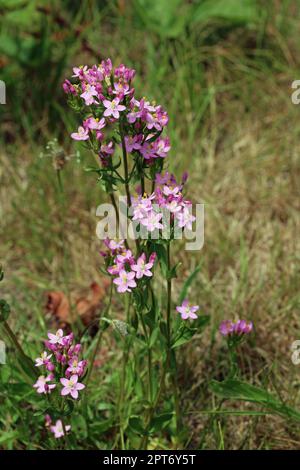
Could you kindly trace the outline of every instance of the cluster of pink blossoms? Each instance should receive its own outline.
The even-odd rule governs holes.
[[[153,274],[151,270],[153,268],[156,258],[156,253],[152,253],[149,257],[148,261],[145,253],[142,253],[136,260],[134,257],[130,249],[126,249],[123,240],[118,241],[106,239],[104,242],[109,251],[100,253],[107,259],[107,270],[109,274],[116,276],[113,281],[116,286],[119,293],[131,292],[133,288],[137,287],[139,281],[143,278],[147,278],[152,277]]]
[[[33,386],[39,394],[49,394],[59,385],[62,387],[59,393],[63,396],[69,395],[74,399],[78,399],[78,391],[84,389],[85,385],[79,382],[79,378],[85,374],[87,364],[87,360],[80,360],[79,357],[81,350],[81,343],[74,344],[74,333],[64,336],[62,328],[54,334],[48,332],[48,340],[45,341],[45,346],[48,351],[44,351],[35,361],[36,367],[43,367],[47,373],[39,377],[37,381]]]
[[[169,139],[160,135],[167,123],[169,118],[165,110],[159,105],[149,102],[145,97],[138,101],[134,96],[135,91],[131,84],[135,74],[135,70],[128,68],[122,64],[114,69],[111,60],[107,59],[102,61],[99,65],[95,65],[90,68],[83,66],[73,68],[73,84],[68,80],[63,81],[63,90],[69,95],[70,102],[84,110],[85,117],[77,132],[72,132],[71,137],[75,140],[98,142],[97,149],[102,165],[107,166],[115,148],[115,141],[110,136],[110,125],[122,119],[122,124],[125,134],[125,143],[127,152],[131,154],[140,155],[150,164],[157,158],[165,158],[171,147]]]
[[[151,195],[139,195],[132,199],[133,220],[136,221],[146,228],[149,232],[153,232],[154,230],[168,228],[172,223],[176,224],[178,228],[185,228],[192,229],[192,224],[196,218],[192,213],[192,202],[184,199],[182,192],[184,184],[187,178],[186,174],[183,176],[181,184],[177,183],[174,175],[170,174],[167,171],[164,175],[160,174],[156,174],[156,189]]]
[[[245,320],[236,320],[238,321],[224,320],[220,325],[219,330],[221,334],[222,335],[227,337],[234,336],[240,336],[251,333],[252,329],[253,331],[253,326],[252,322],[247,323]]]

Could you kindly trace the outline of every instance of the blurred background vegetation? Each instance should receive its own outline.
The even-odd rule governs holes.
[[[299,335],[299,179],[300,171],[299,148],[300,137],[299,108],[291,103],[291,82],[300,78],[299,32],[300,26],[300,2],[296,0],[94,0],[77,1],[0,0],[0,78],[7,85],[7,105],[0,105],[1,132],[0,137],[0,258],[6,270],[5,290],[14,307],[12,320],[20,338],[36,346],[50,321],[44,312],[44,294],[47,289],[72,291],[88,285],[93,281],[99,282],[100,245],[95,235],[96,220],[95,209],[104,197],[91,176],[83,170],[92,160],[68,137],[77,126],[73,113],[68,110],[61,85],[65,76],[70,77],[73,65],[92,64],[108,56],[116,63],[125,63],[137,70],[136,92],[162,104],[170,114],[169,133],[172,145],[168,168],[178,175],[186,169],[190,172],[189,189],[192,201],[205,202],[205,244],[202,251],[185,256],[177,249],[182,262],[180,281],[200,262],[202,266],[191,296],[211,318],[210,331],[187,347],[181,362],[180,380],[184,393],[184,408],[193,412],[187,420],[193,429],[190,445],[194,448],[299,448],[299,433],[293,424],[272,416],[219,418],[212,423],[200,410],[213,406],[215,400],[206,390],[210,378],[222,378],[226,355],[216,331],[219,320],[237,315],[254,321],[257,334],[251,345],[243,347],[242,366],[249,380],[267,387],[281,399],[299,408],[299,370],[290,361],[290,345]],[[0,415],[5,437],[0,442],[5,448],[31,446],[32,437],[16,426],[20,418],[12,403]],[[62,154],[67,163],[62,172],[63,196],[59,190],[53,159]],[[107,362],[102,371],[107,388],[111,383],[112,354],[106,350]],[[94,447],[95,441],[86,442],[83,433],[82,445]]]

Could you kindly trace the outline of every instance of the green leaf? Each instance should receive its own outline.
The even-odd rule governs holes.
[[[129,428],[136,434],[142,435],[146,435],[146,432],[145,432],[142,420],[140,417],[131,417],[129,421]]]
[[[8,319],[10,312],[10,307],[8,303],[3,299],[0,299],[0,322],[4,322]]]
[[[89,424],[89,427],[93,433],[101,434],[105,432],[110,429],[113,425],[113,418],[110,418],[101,422],[97,422],[95,423]]]
[[[186,298],[189,288],[194,280],[201,269],[202,265],[202,263],[198,265],[194,270],[188,277],[185,282],[182,288],[179,299],[179,304],[182,304],[183,300]]]
[[[150,424],[150,428],[149,432],[153,433],[154,432],[158,432],[165,428],[169,423],[172,419],[174,415],[174,412],[167,412],[169,413],[164,413],[153,418]]]
[[[175,338],[172,348],[174,349],[185,344],[190,341],[197,331],[197,328],[184,328],[180,333],[180,335]]]
[[[149,341],[149,346],[150,348],[153,347],[157,340],[160,333],[160,331],[159,327],[157,327],[152,331]]]
[[[196,332],[199,332],[200,329],[204,327],[209,323],[209,318],[211,318],[207,315],[200,315],[197,320],[193,320],[193,327],[187,327],[185,323],[182,323],[185,321],[180,319],[178,321],[182,322],[173,341],[173,343],[172,348],[176,348],[190,341]]]
[[[222,382],[215,381],[215,380],[210,383],[210,387],[214,393],[224,398],[246,401],[257,403],[271,410],[275,413],[285,417],[300,421],[300,412],[291,407],[287,406],[281,402],[271,394],[265,390],[241,381],[229,379]]]
[[[154,244],[153,243],[152,250],[156,252],[161,269],[162,272],[166,279],[168,276],[168,262],[167,251],[165,247],[161,244]]]
[[[190,17],[191,6],[186,4],[183,0],[134,0],[136,16],[140,21],[141,25],[145,27],[149,30],[158,34],[164,37],[174,38],[179,36],[183,32],[186,25],[188,24]]]
[[[245,24],[259,20],[259,12],[256,0],[206,0],[197,5],[194,11],[192,19],[193,23],[197,22],[202,23],[215,19],[219,19],[226,20],[232,23]]]

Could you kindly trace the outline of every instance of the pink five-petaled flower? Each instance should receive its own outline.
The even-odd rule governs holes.
[[[188,207],[184,207],[182,212],[177,213],[176,216],[176,217],[178,221],[178,225],[180,228],[187,227],[187,229],[192,230],[192,224],[196,219],[196,218]]]
[[[58,344],[63,345],[63,331],[64,330],[60,329],[54,334],[50,333],[48,333],[49,343],[52,344]]]
[[[98,102],[93,98],[98,95],[98,93],[95,87],[90,85],[86,85],[85,90],[80,96],[81,97],[85,100],[85,104],[88,106],[93,104]]]
[[[151,211],[145,218],[141,220],[141,224],[145,226],[146,227],[148,231],[152,232],[156,229],[161,229],[164,227],[163,226],[160,222],[163,216],[161,213],[156,213],[153,211]]]
[[[41,354],[42,355],[34,360],[36,361],[35,366],[38,367],[43,365],[47,365],[49,361],[52,356],[52,354],[48,355],[49,354],[45,351]]]
[[[128,272],[123,269],[121,269],[119,273],[119,277],[116,278],[112,281],[118,286],[117,289],[118,293],[131,292],[131,288],[132,288],[136,287],[136,283],[134,279],[135,277],[135,272],[132,271]]]
[[[136,272],[136,279],[140,279],[144,276],[150,277],[154,274],[150,271],[154,264],[155,258],[155,256],[150,257],[149,261],[150,262],[146,263],[146,256],[144,252],[137,260],[136,264],[133,264],[131,267],[132,270]]]
[[[116,98],[111,101],[107,100],[104,100],[103,103],[106,109],[104,112],[104,116],[107,117],[112,116],[116,119],[120,118],[119,117],[119,112],[124,110],[127,108],[123,105],[121,105],[119,104],[119,100],[120,99]]]
[[[56,388],[56,384],[51,384],[47,383],[49,382],[54,378],[50,375],[46,377],[44,376],[40,376],[37,381],[33,386],[33,387],[37,389],[37,393],[42,394],[42,393],[45,394],[50,393],[52,389]]]
[[[184,321],[185,320],[189,318],[191,319],[195,319],[198,317],[195,312],[198,311],[199,307],[198,305],[193,306],[189,304],[188,300],[186,299],[185,299],[182,304],[181,306],[177,306],[176,309],[181,315],[181,317]]]
[[[84,127],[80,126],[78,128],[78,133],[74,132],[71,134],[71,138],[78,141],[84,141],[89,139],[89,129],[87,128],[85,129]]]
[[[85,388],[84,384],[78,382],[78,375],[72,375],[69,379],[65,378],[61,378],[60,381],[63,386],[62,390],[61,391],[61,395],[64,396],[70,394],[71,394],[72,398],[77,399],[78,397],[78,390],[81,390]]]
[[[50,428],[51,432],[53,433],[55,438],[62,438],[60,437],[64,436],[64,430],[63,425],[61,420],[57,420],[55,424],[56,425],[51,425]],[[67,432],[71,429],[71,425],[65,425],[65,431]]]

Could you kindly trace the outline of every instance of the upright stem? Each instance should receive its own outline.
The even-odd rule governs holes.
[[[123,129],[122,125],[120,120],[119,127],[119,129],[121,141],[123,158],[124,169],[125,183],[125,188],[127,197],[127,201],[128,207],[131,207],[131,199],[129,187],[128,176],[129,175],[128,170],[127,154]]]
[[[171,269],[170,243],[170,242],[168,242],[167,249],[167,265],[168,269],[167,290],[167,334],[168,350],[167,357],[171,364],[171,376],[174,398],[175,403],[176,423],[176,427],[177,441],[180,432],[181,424],[181,415],[179,399],[178,384],[177,364],[176,359],[176,355],[175,350],[171,350],[171,317],[172,295],[172,279],[170,275]]]
[[[171,262],[170,259],[170,242],[168,242],[167,249],[167,266],[168,270],[167,289],[167,335],[168,347],[170,350],[171,344],[171,327],[170,323],[171,311],[171,306],[172,286],[172,280],[170,277]]]
[[[120,119],[119,126],[119,131],[121,140],[123,159],[124,168],[125,182],[125,188],[127,199],[127,205],[129,209],[131,206],[131,198],[129,186],[129,176],[128,167],[127,154],[125,142],[125,138],[123,130],[123,128],[121,120]],[[136,242],[136,246],[137,252],[139,252],[139,248],[140,246],[138,238],[134,241]]]
[[[120,379],[120,389],[118,403],[119,427],[120,431],[121,449],[125,451],[125,444],[123,426],[123,405],[125,397],[125,389],[126,369],[126,365],[128,360],[129,352],[129,348],[125,338],[125,343],[123,352],[122,365],[122,369]],[[127,294],[126,299],[126,320],[129,324],[130,302],[131,298]]]
[[[110,193],[110,198],[116,213],[116,216],[118,228],[119,230],[120,224],[119,212],[118,207],[115,198],[114,193]],[[127,239],[125,239],[124,242],[127,249],[129,249],[129,245],[128,244]]]
[[[152,405],[152,355],[151,348],[149,342],[150,339],[147,330],[143,315],[143,312],[140,312],[140,317],[145,337],[145,338],[147,342],[147,348],[148,368],[148,399],[151,405]]]

